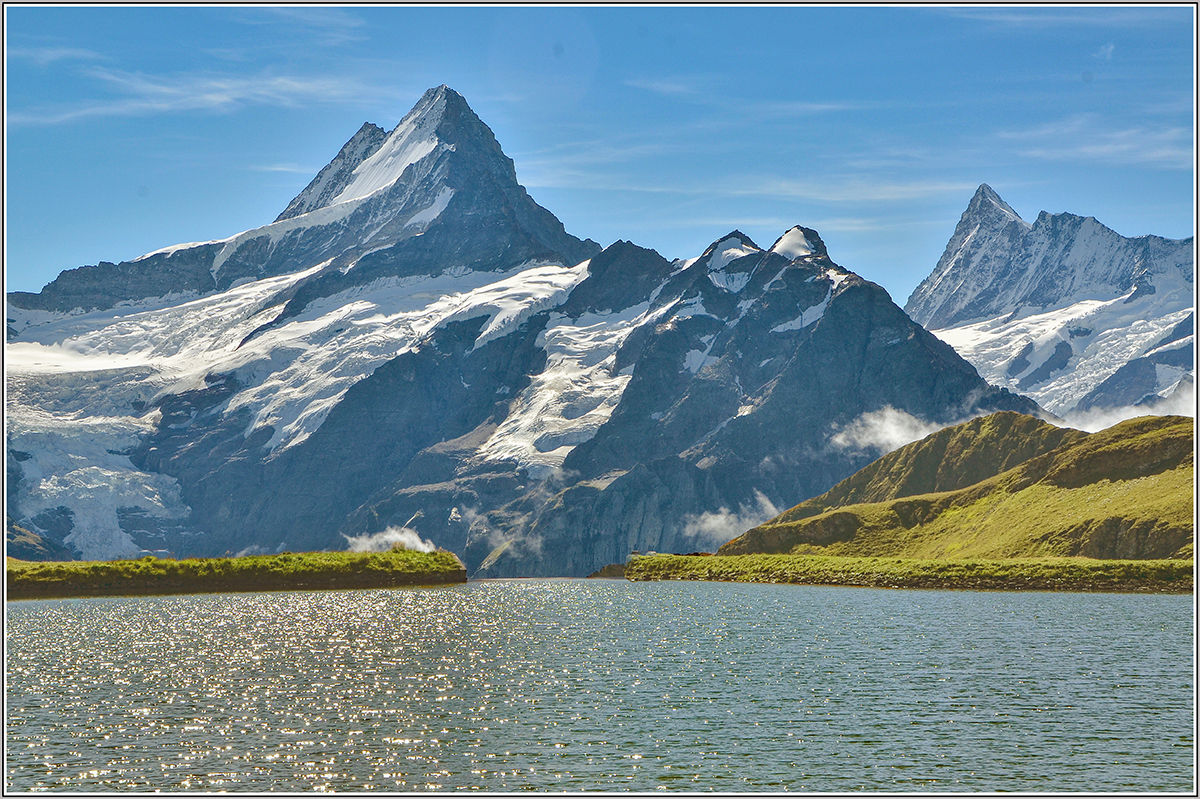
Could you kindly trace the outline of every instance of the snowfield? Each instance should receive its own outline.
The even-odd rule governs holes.
[[[555,313],[538,341],[547,353],[546,367],[518,396],[508,415],[480,450],[486,459],[513,461],[526,468],[533,479],[543,479],[551,475],[575,446],[592,438],[615,409],[632,375],[631,369],[615,371],[616,352],[633,331],[644,324],[653,324],[668,311],[668,306],[652,310],[646,302],[618,313],[586,314],[574,320]]]
[[[1129,361],[1150,353],[1161,339],[1194,311],[1193,285],[1168,273],[1158,276],[1156,293],[1137,297],[1134,289],[1116,298],[1104,300],[1086,299],[1044,312],[1011,313],[975,323],[931,331],[971,362],[988,382],[1029,396],[1049,411],[1061,415],[1073,410],[1080,400]],[[1070,357],[1043,379],[1038,379],[1038,371],[1064,347],[1069,347]],[[1157,390],[1169,393],[1184,372],[1165,373]],[[1195,337],[1190,336],[1170,344],[1168,348],[1186,347]]]

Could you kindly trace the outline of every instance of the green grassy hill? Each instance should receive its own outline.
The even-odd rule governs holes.
[[[225,558],[143,559],[112,561],[27,562],[11,557],[6,558],[6,600],[98,596],[125,596],[302,590],[335,590],[460,583],[467,581],[465,567],[455,554],[441,550],[427,553],[400,549],[376,553],[320,552]]]
[[[1057,428],[1027,416],[1000,413],[941,431],[883,457],[821,496],[808,500],[721,547],[719,554],[781,553],[925,559],[1083,557],[1110,559],[1191,558],[1193,537],[1194,421],[1186,417],[1141,417],[1094,434]]]

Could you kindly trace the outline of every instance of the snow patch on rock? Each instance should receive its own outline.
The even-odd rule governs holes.
[[[1062,415],[1127,362],[1144,355],[1191,312],[1190,291],[1181,296],[1174,310],[1164,311],[1162,298],[1153,295],[1128,302],[1131,293],[1108,301],[1086,300],[1053,310],[1017,318],[1007,315],[963,326],[931,331],[969,361],[988,382],[1028,396],[1053,413]],[[1037,371],[1051,358],[1062,343],[1071,348],[1070,361],[1045,375]],[[1186,346],[1187,340],[1181,340],[1177,346]]]
[[[554,313],[538,341],[547,353],[546,367],[512,402],[508,415],[479,451],[486,460],[517,462],[535,479],[543,479],[553,474],[574,447],[592,438],[616,407],[632,375],[630,370],[616,371],[616,353],[630,334],[641,325],[654,324],[669,308],[651,309],[648,301],[616,313],[585,314],[575,319]]]
[[[724,269],[730,262],[743,257],[761,252],[760,249],[736,237],[727,237],[715,245],[708,266],[709,272],[717,272]]]
[[[799,227],[793,227],[784,234],[772,247],[770,251],[784,257],[790,261],[800,257],[812,254],[816,250]]]

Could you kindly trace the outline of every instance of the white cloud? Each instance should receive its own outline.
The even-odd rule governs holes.
[[[771,196],[783,198],[802,199],[824,202],[841,202],[860,203],[864,202],[908,200],[931,196],[973,193],[978,185],[966,182],[948,182],[917,180],[902,182],[882,182],[869,180],[865,178],[830,178],[826,180],[809,182],[769,177],[753,181],[743,181],[742,188],[732,187],[724,190],[726,194]]]
[[[304,166],[293,164],[277,164],[269,165],[265,164],[247,167],[250,171],[297,173],[308,175],[314,175],[319,171],[319,167]]]
[[[831,443],[837,449],[874,450],[881,456],[905,445],[921,439],[947,426],[928,422],[890,406],[885,406],[879,410],[862,414],[832,436]]]
[[[209,111],[222,112],[253,105],[292,107],[315,103],[375,101],[380,93],[376,89],[359,83],[357,79],[315,78],[276,75],[240,76],[219,73],[162,75],[150,75],[93,66],[86,74],[122,96],[109,100],[91,100],[51,107],[12,109],[7,118],[10,124],[58,124],[99,117],[144,116],[192,111]]]
[[[695,85],[695,81],[687,78],[663,78],[661,79],[634,79],[625,81],[625,85],[646,90],[658,94],[669,96],[694,95],[699,93],[701,89]]]
[[[246,24],[262,24],[276,26],[282,23],[289,24],[293,31],[303,31],[317,45],[331,47],[354,42],[366,41],[370,37],[364,32],[368,23],[350,11],[328,7],[296,7],[280,6],[258,9],[263,15],[244,15],[239,20]]]
[[[1093,55],[1093,57],[1111,61],[1115,47],[1114,43],[1109,43],[1100,47]]]
[[[1106,429],[1120,422],[1130,419],[1145,416],[1176,415],[1194,417],[1196,412],[1194,383],[1181,386],[1173,395],[1150,409],[1144,406],[1128,406],[1117,408],[1098,409],[1082,412],[1067,412],[1061,422],[1054,422],[1060,426],[1093,432]]]
[[[79,48],[61,47],[14,47],[6,50],[6,55],[9,59],[30,61],[40,67],[44,67],[55,62],[67,60],[99,60],[108,58],[102,54],[91,50]]]
[[[683,537],[697,539],[697,545],[709,545],[717,547],[739,536],[748,530],[778,516],[780,512],[762,492],[755,491],[756,501],[753,505],[741,506],[736,513],[722,507],[716,512],[706,512],[697,516],[689,516],[685,518]]]
[[[399,548],[423,552],[433,552],[437,547],[429,540],[421,539],[417,532],[407,527],[390,527],[383,531],[372,535],[365,534],[353,537],[343,536],[347,541],[347,550],[351,552],[383,552],[395,548]]]
[[[1074,8],[989,8],[949,7],[939,11],[950,16],[1015,28],[1045,29],[1067,27],[1090,27],[1126,29],[1135,28],[1151,28],[1173,23],[1172,17],[1147,13],[1147,8],[1102,8],[1081,6]]]
[[[1095,161],[1113,164],[1141,164],[1191,170],[1193,166],[1192,132],[1187,126],[1145,124],[1117,129],[1107,126],[1103,119],[1093,114],[1081,114],[1029,129],[1002,131],[997,134],[999,138],[1018,142],[1019,154],[1032,158],[1059,161]]]

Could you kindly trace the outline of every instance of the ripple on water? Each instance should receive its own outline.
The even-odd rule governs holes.
[[[855,790],[1190,791],[1193,787],[1193,657],[1191,597],[1141,595],[900,591],[731,584],[514,579],[426,589],[9,602],[7,786],[12,790],[435,790],[470,787],[488,790]]]

